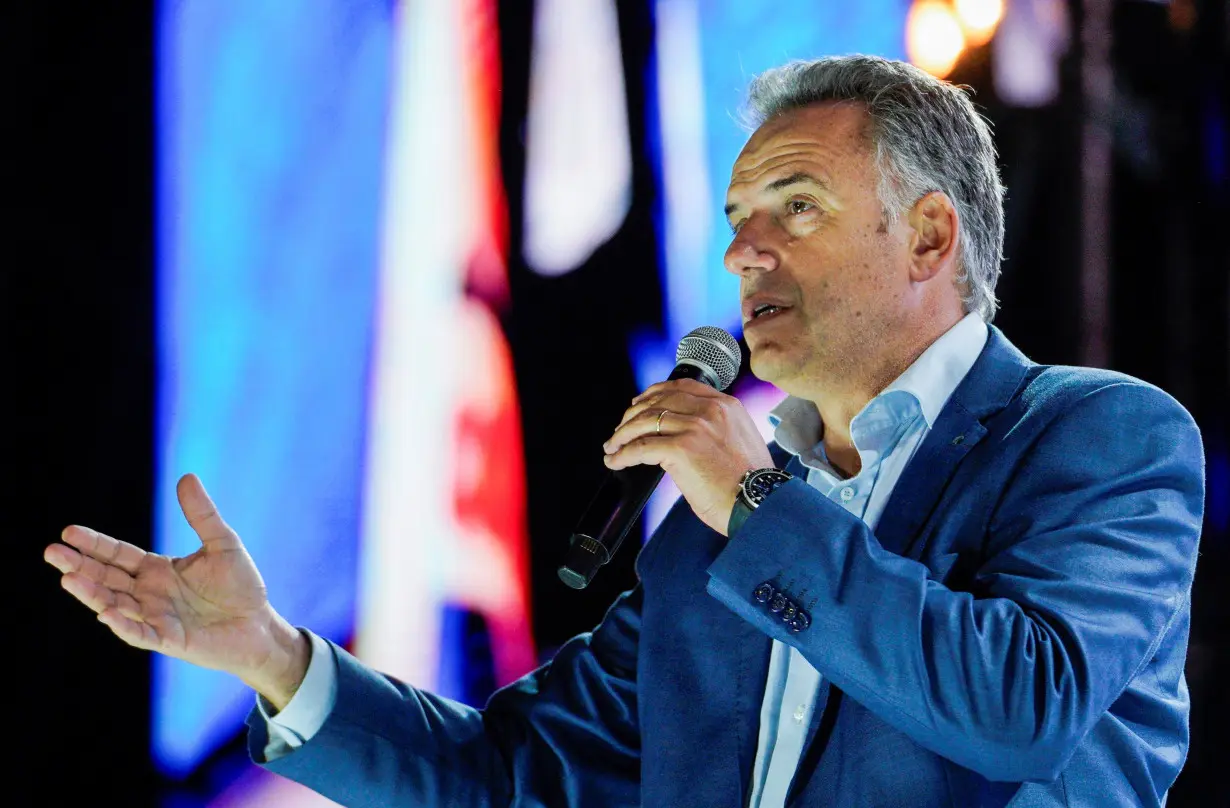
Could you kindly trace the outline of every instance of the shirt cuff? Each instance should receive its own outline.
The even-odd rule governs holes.
[[[290,701],[282,711],[272,714],[273,706],[258,694],[257,707],[267,724],[269,741],[265,751],[267,761],[283,756],[306,743],[319,731],[332,711],[337,697],[337,663],[328,644],[312,632],[302,629],[309,638],[312,650],[309,665],[302,683]]]

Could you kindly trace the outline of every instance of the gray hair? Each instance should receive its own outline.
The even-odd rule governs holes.
[[[928,192],[941,191],[951,199],[960,220],[958,242],[959,271],[956,280],[966,312],[978,312],[984,321],[991,322],[998,306],[994,291],[1000,272],[1004,235],[1003,193],[990,128],[963,88],[933,77],[911,64],[865,55],[851,55],[792,62],[757,75],[749,86],[747,123],[753,128],[782,113],[823,101],[857,101],[865,104],[870,120],[870,138],[879,172],[878,196],[886,219],[892,221]]]

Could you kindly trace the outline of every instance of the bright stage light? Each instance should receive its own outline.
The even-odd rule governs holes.
[[[968,46],[977,47],[990,40],[1004,14],[1004,0],[955,0],[955,9]]]
[[[938,0],[924,0],[914,4],[910,10],[906,25],[906,49],[911,63],[942,79],[950,73],[964,49],[965,39],[961,26],[950,6]]]

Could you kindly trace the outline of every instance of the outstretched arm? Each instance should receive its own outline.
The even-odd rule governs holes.
[[[337,700],[323,727],[294,752],[271,761],[264,758],[268,735],[264,720],[255,709],[249,719],[249,750],[254,760],[351,808],[397,805],[504,806],[515,802],[558,806],[639,805],[640,750],[635,688],[636,652],[640,629],[641,591],[639,587],[619,597],[595,632],[569,640],[557,653],[552,662],[494,694],[482,711],[410,686],[372,670],[338,647],[331,646],[337,677]]]
[[[337,701],[319,731],[295,752],[265,765],[348,806],[383,806],[393,804],[506,805],[515,800],[560,806],[639,805],[639,732],[636,702],[636,661],[641,619],[641,588],[622,595],[593,634],[580,635],[561,648],[552,662],[496,693],[482,712],[409,686],[371,670],[334,645],[329,647],[337,679]],[[202,541],[202,549],[184,558],[163,557],[85,527],[71,526],[62,533],[63,543],[46,547],[44,558],[63,573],[62,586],[92,610],[125,643],[237,675],[281,711],[305,679],[312,643],[271,608],[259,573],[235,532],[222,520],[198,479],[190,474],[180,480],[177,491],[184,514]],[[264,720],[256,710],[250,718],[253,758],[261,763],[268,738]]]

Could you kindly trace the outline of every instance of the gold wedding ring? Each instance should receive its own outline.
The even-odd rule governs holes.
[[[661,425],[663,416],[669,411],[663,409],[660,413],[657,419],[656,424],[656,432],[659,436],[661,433]]]

